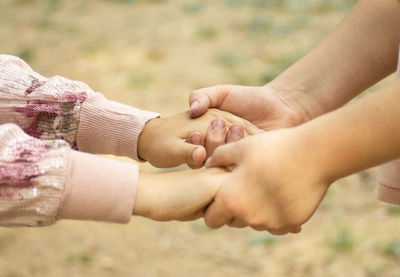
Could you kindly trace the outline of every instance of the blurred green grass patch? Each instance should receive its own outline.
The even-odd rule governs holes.
[[[227,67],[231,67],[239,65],[245,62],[246,60],[244,56],[234,51],[223,51],[216,54],[214,59],[217,64]]]
[[[387,213],[391,215],[400,216],[400,206],[394,205],[387,205],[386,208]]]
[[[149,71],[139,71],[134,73],[129,77],[128,82],[128,84],[133,88],[146,88],[150,86],[155,80],[155,74]]]
[[[251,18],[245,26],[245,31],[246,29],[247,34],[253,38],[264,37],[282,37],[290,35],[300,28],[306,25],[308,21],[306,16],[302,16],[298,15],[294,16],[294,18],[288,22],[284,23],[280,22],[275,22],[269,15],[265,14],[258,14]]]
[[[86,14],[90,11],[92,7],[89,3],[85,2],[78,2],[74,8],[74,11],[80,15],[82,15]]]
[[[22,59],[27,62],[31,62],[34,58],[36,53],[36,50],[32,47],[25,47],[21,49],[16,53],[16,56],[20,57]]]
[[[197,29],[196,33],[199,37],[205,40],[209,40],[214,39],[218,36],[218,31],[215,27],[211,26],[201,26]]]
[[[250,1],[246,0],[221,0],[222,4],[223,4],[228,7],[234,7],[232,8],[241,7],[252,7],[256,8],[267,7],[271,7],[275,6],[282,5],[283,0],[254,0]]]
[[[400,258],[400,240],[399,238],[395,238],[391,240],[386,244],[386,246],[384,250],[384,254],[387,256],[391,257]]]
[[[44,15],[40,17],[36,25],[38,29],[47,30],[54,28],[56,25],[56,21],[49,16],[48,15]]]
[[[285,54],[277,57],[273,57],[268,63],[272,64],[272,69],[267,72],[261,73],[258,78],[259,78],[259,82],[265,84],[271,81],[277,76],[293,64],[302,57],[309,51],[311,47],[303,49],[302,49],[295,52],[289,54]]]
[[[166,0],[106,0],[106,1],[119,3],[123,4],[127,4],[144,3],[163,3],[168,1]]]
[[[96,55],[102,48],[100,43],[89,43],[85,45],[82,48],[83,53],[90,56]]]
[[[253,74],[247,74],[242,72],[238,72],[234,70],[228,74],[234,79],[234,83],[239,85],[250,86],[254,86],[259,85],[254,79],[252,75]]]
[[[195,221],[190,224],[191,229],[197,232],[209,232],[215,230],[211,228],[210,228],[202,221]]]
[[[14,4],[17,5],[33,4],[33,3],[37,1],[31,0],[14,0]]]
[[[247,31],[248,34],[256,37],[260,35],[267,35],[270,29],[274,27],[274,22],[268,18],[268,16],[264,14],[260,14],[251,18],[249,22],[247,23],[245,27]]]
[[[355,244],[355,239],[352,232],[349,228],[345,227],[338,227],[332,237],[329,238],[328,243],[329,247],[331,248],[333,252],[347,252],[351,251],[354,247],[356,243]]]
[[[69,263],[77,263],[86,264],[90,264],[92,260],[92,258],[90,254],[86,252],[81,252],[83,253],[72,254],[68,255],[67,259],[65,260]]]
[[[268,234],[256,234],[250,238],[249,243],[252,246],[261,246],[259,245],[269,246],[275,244],[279,241],[279,237]]]
[[[278,8],[295,11],[297,12],[301,10],[318,11],[324,11],[337,10],[346,12],[353,7],[357,0],[305,0],[301,1],[295,0],[254,0],[250,1],[246,0],[220,0],[222,4],[227,7],[234,8],[241,8],[245,7],[253,9],[258,9],[262,8],[266,9],[273,8]]]
[[[203,0],[193,0],[186,2],[183,6],[183,10],[186,12],[196,14],[194,13],[199,13],[203,11],[205,9],[206,5]]]
[[[270,37],[283,37],[288,36],[294,32],[295,32],[297,28],[290,24],[274,24],[273,27],[268,30],[267,35]]]

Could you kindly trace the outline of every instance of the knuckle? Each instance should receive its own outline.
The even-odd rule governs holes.
[[[268,231],[273,234],[276,235],[282,235],[286,233],[285,231],[287,228],[288,227],[284,224],[280,223],[273,223],[275,224],[270,224],[267,226],[266,226]]]
[[[207,143],[211,145],[216,145],[221,144],[225,142],[225,136],[219,132],[215,132],[217,133],[213,133],[210,137],[207,137]]]
[[[264,224],[263,220],[261,220],[257,217],[249,217],[247,221],[250,227],[251,226],[253,228],[265,228],[265,224]]]
[[[199,89],[195,89],[197,90],[193,90],[190,95],[190,100],[192,100],[192,99],[197,97],[201,92],[201,90]]]
[[[241,206],[240,203],[231,197],[224,199],[224,204],[227,212],[230,214],[234,216],[237,216],[239,211],[241,210]]]
[[[225,84],[220,84],[216,86],[215,85],[216,90],[224,92],[229,92],[231,90],[232,86],[233,85]]]
[[[205,224],[210,228],[213,229],[217,229],[218,227],[215,222],[207,217],[205,217],[204,220]]]

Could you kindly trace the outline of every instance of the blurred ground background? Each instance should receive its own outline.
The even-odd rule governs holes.
[[[0,52],[19,56],[29,62],[35,70],[46,76],[59,75],[83,81],[112,99],[144,109],[157,111],[166,116],[186,109],[189,92],[196,88],[222,83],[253,85],[263,85],[317,44],[344,16],[355,2],[350,0],[309,0],[305,1],[285,0],[101,0],[95,1],[59,0],[0,0]],[[339,181],[331,188],[316,215],[305,225],[301,234],[277,237],[247,229],[239,230],[224,228],[214,231],[207,228],[202,221],[187,223],[159,223],[135,217],[128,226],[86,222],[59,222],[54,226],[43,228],[0,229],[0,276],[134,276],[187,277],[208,276],[212,277],[233,276],[400,276],[400,208],[383,204],[375,199],[376,169],[372,169]],[[145,170],[156,170],[147,165],[141,165]]]

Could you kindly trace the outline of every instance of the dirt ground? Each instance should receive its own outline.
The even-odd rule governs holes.
[[[344,0],[309,0],[305,1],[285,0],[130,0],[69,1],[55,0],[0,0],[0,52],[19,56],[29,62],[35,70],[46,76],[59,75],[83,81],[109,98],[144,109],[157,111],[166,116],[187,109],[188,95],[194,88],[223,83],[263,85],[317,44],[347,13],[354,1]],[[377,169],[372,169],[339,181],[333,185],[317,213],[304,227],[301,234],[277,237],[247,229],[238,230],[227,228],[209,230],[201,220],[187,223],[174,222],[161,223],[134,217],[128,225],[66,221],[44,228],[0,228],[0,277],[39,276],[130,276],[159,277],[286,276],[400,276],[400,208],[383,204],[375,199]],[[159,171],[147,165],[140,165],[144,170]]]

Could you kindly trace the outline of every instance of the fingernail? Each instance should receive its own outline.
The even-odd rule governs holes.
[[[195,162],[195,159],[197,148],[195,148],[192,153],[191,156],[192,161]]]
[[[244,131],[242,127],[243,126],[237,125],[235,124],[230,127],[231,137],[235,139],[242,138],[244,135]]]
[[[197,144],[197,145],[201,144],[202,140],[202,136],[199,134],[192,134],[189,138],[189,143],[193,144]]]
[[[199,105],[199,102],[198,101],[194,101],[190,106],[190,110],[196,109]]]
[[[221,130],[225,128],[225,122],[223,120],[219,119],[216,119],[212,121],[211,126],[213,130]]]
[[[204,162],[205,156],[202,158],[201,159],[201,155],[203,151],[202,152],[202,147],[196,147],[193,151],[191,155],[192,162],[194,162],[196,164],[202,164]]]

